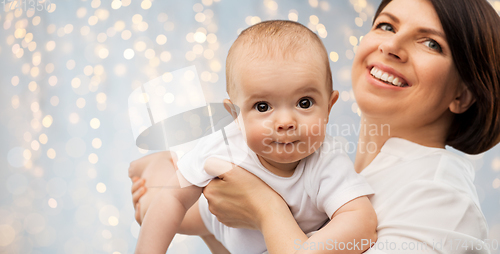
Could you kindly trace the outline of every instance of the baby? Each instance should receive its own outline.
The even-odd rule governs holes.
[[[176,232],[202,235],[210,232],[232,253],[263,253],[267,250],[262,233],[254,230],[230,228],[222,224],[209,211],[207,202],[201,194],[203,189],[218,173],[204,171],[204,166],[209,157],[233,162],[259,177],[283,197],[304,233],[318,232],[313,236],[316,243],[322,242],[325,250],[329,241],[351,243],[375,232],[375,225],[365,227],[357,232],[344,232],[346,226],[376,220],[375,213],[356,213],[357,209],[374,211],[367,201],[366,195],[373,194],[372,189],[354,170],[352,163],[335,140],[325,134],[330,111],[338,96],[338,92],[332,90],[332,79],[326,50],[317,35],[299,23],[288,21],[266,21],[250,27],[242,32],[229,50],[226,63],[227,91],[231,100],[225,100],[226,107],[236,120],[226,128],[224,135],[217,133],[201,140],[196,147],[177,162],[179,178],[172,178],[172,184],[182,186],[188,183],[194,187],[162,189],[151,203],[144,217],[137,246],[136,253],[165,253]],[[361,253],[368,245],[358,249],[353,245],[350,253]],[[297,250],[307,246],[297,245]],[[197,207],[193,206],[198,199]],[[236,114],[238,108],[241,114]]]

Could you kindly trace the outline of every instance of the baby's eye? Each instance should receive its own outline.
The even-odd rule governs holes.
[[[309,108],[313,105],[313,101],[309,98],[304,98],[300,100],[297,105],[299,107],[305,109]]]
[[[256,103],[254,107],[257,111],[261,112],[265,112],[269,110],[270,110],[270,105],[269,107],[268,103],[264,102],[260,102]]]
[[[387,23],[379,23],[381,24],[377,25],[377,28],[379,28],[386,31],[393,32],[394,32],[394,30],[393,26]]]
[[[438,52],[442,52],[442,49],[440,45],[435,40],[429,39],[428,40],[424,42],[424,46],[425,45],[431,49],[436,51]]]

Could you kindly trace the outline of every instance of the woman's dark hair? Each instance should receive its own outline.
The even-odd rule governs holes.
[[[454,63],[462,80],[475,98],[473,105],[464,113],[455,115],[446,140],[446,144],[468,154],[476,154],[484,152],[496,145],[500,140],[500,17],[489,3],[485,0],[429,0],[435,9],[447,38]],[[382,0],[375,15],[375,20],[383,10],[392,0]]]

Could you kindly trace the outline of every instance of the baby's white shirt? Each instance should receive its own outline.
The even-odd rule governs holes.
[[[277,176],[263,166],[254,152],[249,149],[242,134],[234,122],[225,127],[228,145],[226,145],[222,132],[217,132],[206,137],[199,141],[195,148],[184,155],[178,162],[179,171],[190,183],[203,188],[215,177],[207,173],[204,169],[205,162],[208,158],[213,157],[233,162],[252,173],[261,179],[283,197],[301,229],[306,233],[320,229],[342,205],[358,197],[373,194],[373,190],[363,177],[355,172],[352,162],[342,148],[342,143],[327,135],[321,147],[309,156],[300,161],[292,176],[288,177]],[[266,251],[264,239],[260,231],[231,228],[222,224],[209,211],[206,199],[202,196],[199,201],[200,212],[204,222],[210,232],[232,253],[262,253]]]

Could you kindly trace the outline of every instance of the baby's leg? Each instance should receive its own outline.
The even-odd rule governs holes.
[[[184,218],[178,233],[189,235],[197,235],[201,237],[208,247],[212,253],[223,254],[231,254],[215,237],[215,236],[210,233],[206,227],[201,217],[199,206],[199,201],[197,201],[187,212]]]
[[[129,175],[132,179],[138,177],[146,180],[146,190],[144,194],[139,193],[140,198],[138,202],[140,205],[141,222],[151,202],[161,189],[160,187],[166,185],[171,177],[176,177],[174,164],[176,161],[175,155],[171,156],[170,152],[161,152],[152,154],[139,159],[130,164]],[[214,236],[207,230],[201,218],[199,211],[198,202],[197,202],[187,211],[180,228],[180,233],[192,235],[199,235],[205,242],[211,251],[213,253],[226,254],[230,254],[220,242],[216,240]]]
[[[188,235],[193,235],[204,236],[211,235],[211,234],[206,227],[201,217],[198,205],[199,205],[199,201],[197,201],[187,212],[183,220],[178,233]]]
[[[152,201],[161,188],[172,188],[175,186],[169,186],[168,182],[172,183],[173,177],[177,177],[174,164],[175,154],[173,158],[169,152],[162,152],[154,154],[142,158],[132,163],[129,169],[129,175],[131,178],[138,177],[145,180],[145,186],[147,191],[142,195],[138,201],[139,205],[141,221],[144,217]]]

